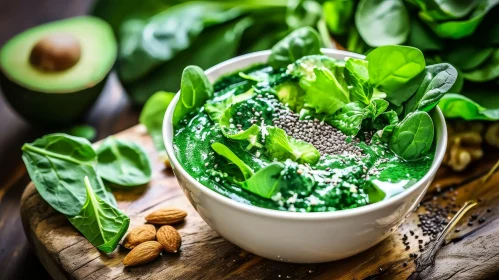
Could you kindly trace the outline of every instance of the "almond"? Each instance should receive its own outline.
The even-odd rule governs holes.
[[[159,242],[155,241],[147,241],[138,245],[127,254],[122,263],[126,266],[135,266],[140,265],[151,262],[159,256],[163,248]]]
[[[185,211],[173,208],[163,208],[165,209],[160,209],[155,211],[151,213],[145,217],[146,221],[152,224],[160,225],[164,225],[173,224],[182,221],[188,215]]]
[[[154,226],[149,224],[147,225],[143,225],[135,228],[130,231],[125,238],[123,242],[123,246],[128,249],[132,249],[138,245],[147,241],[150,241],[155,240],[156,234],[156,230]]]
[[[167,225],[165,225],[160,228],[157,232],[157,236],[156,236],[158,241],[163,247],[164,251],[171,253],[177,253],[181,245],[181,237],[177,230],[171,226]]]

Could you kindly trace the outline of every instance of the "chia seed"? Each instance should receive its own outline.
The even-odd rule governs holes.
[[[328,154],[333,155],[338,155],[346,153],[358,156],[362,156],[362,149],[356,145],[360,140],[356,139],[347,143],[347,136],[334,127],[317,119],[311,120],[299,120],[299,115],[287,110],[279,110],[277,116],[273,121],[273,124],[278,127],[283,129],[288,135],[296,139],[304,141],[309,143],[316,147],[322,155]],[[371,140],[366,138],[366,142]]]
[[[421,229],[423,233],[423,236],[429,236],[431,240],[435,239],[438,234],[443,230],[448,223],[448,217],[450,213],[451,209],[448,207],[443,207],[435,203],[428,202],[423,205],[426,210],[426,212],[418,215],[420,222],[418,225]]]

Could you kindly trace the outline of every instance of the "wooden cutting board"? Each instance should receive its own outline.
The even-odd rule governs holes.
[[[298,265],[267,260],[242,250],[219,236],[197,214],[183,194],[171,170],[167,169],[157,158],[157,154],[150,139],[142,126],[138,125],[120,133],[116,137],[138,142],[146,149],[153,163],[153,179],[147,186],[127,192],[119,191],[114,192],[119,206],[131,219],[130,229],[143,224],[145,215],[158,208],[172,206],[187,210],[188,214],[185,222],[177,226],[183,240],[181,252],[175,255],[165,254],[152,263],[137,267],[125,268],[121,262],[129,250],[120,246],[111,254],[100,253],[61,215],[44,202],[32,183],[27,186],[21,199],[21,215],[26,235],[41,262],[54,279],[243,279],[406,279],[415,269],[417,264],[410,256],[414,253],[420,254],[417,240],[411,236],[411,231],[426,243],[428,237],[423,235],[418,225],[419,221],[418,214],[427,211],[422,207],[408,217],[402,226],[383,242],[364,252],[344,260],[329,263]],[[474,222],[472,227],[467,227],[468,217],[464,218],[459,233],[453,233],[451,242],[439,250],[434,267],[425,270],[424,279],[480,279],[499,274],[499,188],[487,188],[499,184],[499,174],[495,174],[487,184],[481,183],[481,178],[499,157],[499,153],[486,151],[486,158],[465,173],[455,174],[442,167],[424,200],[443,205],[452,202],[461,205],[472,190],[477,188],[490,189],[488,197],[468,214],[479,213],[486,219],[483,223]],[[408,235],[409,250],[401,239],[404,234]]]

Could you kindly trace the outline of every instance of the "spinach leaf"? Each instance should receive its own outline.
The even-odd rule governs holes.
[[[405,110],[406,114],[415,111],[429,111],[435,107],[443,96],[449,91],[457,80],[458,72],[453,66],[447,63],[441,63],[428,66],[426,68],[423,80],[417,91],[407,102],[405,106]]]
[[[304,105],[304,100],[305,92],[296,82],[292,81],[288,81],[278,85],[273,91],[281,103],[285,104],[290,109],[294,112],[300,112]]]
[[[358,5],[355,15],[355,24],[360,34],[366,43],[371,46],[379,46],[395,44],[401,44],[405,42],[410,32],[410,24],[408,12],[404,5],[402,0],[392,0],[388,1],[380,0],[361,0]]]
[[[342,107],[340,111],[334,116],[332,121],[330,121],[332,125],[347,135],[356,135],[360,131],[362,122],[366,117],[369,112],[365,109],[362,103],[356,102],[351,102]]]
[[[474,44],[469,44],[463,43],[451,49],[445,54],[443,56],[444,59],[453,65],[464,71],[468,71],[472,69],[477,67],[483,63],[491,56],[495,49],[491,47],[481,47]]]
[[[38,139],[32,143],[27,143],[23,145],[22,150],[23,154],[22,157],[31,178],[42,198],[48,203],[57,211],[66,215],[72,216],[77,215],[85,202],[86,196],[85,190],[81,186],[81,181],[86,176],[88,176],[95,192],[99,197],[111,205],[116,206],[116,201],[113,195],[104,186],[96,171],[97,156],[88,140],[81,138],[58,133],[56,134],[50,134]]]
[[[344,78],[337,75],[334,75],[332,71],[324,67],[314,68],[315,77],[313,79],[305,77],[302,77],[299,82],[300,86],[304,89],[306,93],[304,98],[305,106],[314,108],[318,114],[332,115],[343,106],[350,101],[347,87]]]
[[[367,105],[370,101],[373,94],[373,89],[369,82],[368,65],[368,61],[353,58],[349,58],[346,62],[345,69],[345,79],[352,87],[350,91],[352,101],[358,101],[363,103]]]
[[[175,93],[160,91],[152,95],[145,104],[142,110],[139,118],[139,122],[144,125],[147,129],[148,134],[150,135],[157,151],[162,153],[165,149],[162,134],[162,126],[166,111],[171,101],[174,97]]]
[[[130,221],[129,217],[101,198],[94,192],[89,179],[85,176],[84,182],[86,194],[86,200],[80,212],[76,215],[72,217],[68,217],[69,220],[92,244],[100,250],[106,253],[111,253],[117,246],[120,241],[127,231]]]
[[[347,50],[357,53],[365,53],[369,48],[369,47],[364,41],[359,33],[357,28],[353,24],[349,29],[347,38],[346,45]]]
[[[411,30],[406,44],[417,48],[423,51],[436,51],[444,49],[444,44],[443,40],[439,37],[428,27],[416,17],[411,17]]]
[[[135,103],[142,104],[154,93],[161,90],[177,92],[179,88],[183,69],[190,65],[197,65],[205,69],[219,63],[231,58],[237,55],[237,51],[243,34],[253,23],[252,19],[246,18],[236,21],[232,21],[228,23],[209,27],[204,30],[189,48],[178,53],[170,60],[166,61],[149,72],[147,75],[133,82],[122,82],[127,92]]]
[[[404,118],[395,128],[389,142],[390,149],[398,156],[405,160],[410,161],[418,160],[428,153],[432,144],[434,136],[434,126],[431,117],[425,112],[420,111],[411,113]]]
[[[383,142],[388,143],[391,136],[396,125],[399,121],[398,116],[396,112],[391,110],[392,111],[387,111],[380,114],[380,116],[373,121],[371,125],[372,129],[373,129],[377,130],[376,134]]]
[[[219,3],[211,2],[187,2],[172,7],[161,12],[146,20],[133,19],[125,22],[121,28],[120,41],[120,55],[118,59],[118,70],[120,78],[125,83],[133,82],[143,77],[155,68],[163,63],[172,59],[177,53],[190,47],[194,40],[203,30],[208,23],[208,20],[218,19],[221,23],[232,19],[238,16],[240,12],[233,10],[226,11]],[[216,19],[211,15],[220,15]]]
[[[251,192],[264,198],[270,198],[278,191],[281,180],[281,173],[284,169],[284,165],[278,162],[274,162],[259,170],[252,176],[248,179],[240,184],[242,188],[243,188]]]
[[[386,100],[378,99],[372,99],[368,106],[366,106],[359,102],[352,102],[345,105],[333,118],[330,122],[333,126],[337,128],[347,135],[357,135],[361,129],[364,121],[368,121],[371,123],[387,109],[389,104]],[[366,126],[372,127],[372,125],[366,123]]]
[[[187,115],[203,105],[213,94],[213,87],[201,68],[196,66],[187,66],[184,70],[182,74],[180,95],[178,103],[176,105],[173,116],[173,125],[175,126]]]
[[[288,159],[301,163],[305,163],[314,164],[318,162],[320,158],[320,153],[313,145],[306,142],[289,137],[284,130],[276,127],[266,127],[266,131],[268,134],[265,141],[265,147],[270,157],[282,161]]]
[[[216,142],[211,145],[211,146],[214,151],[225,158],[231,163],[237,166],[241,172],[245,180],[249,179],[254,173],[254,171],[247,165],[235,154],[226,146],[220,143]]]
[[[453,20],[441,22],[435,20],[429,16],[425,16],[425,14],[420,13],[420,18],[428,24],[439,37],[443,38],[458,39],[466,37],[473,34],[487,13],[495,6],[499,3],[499,0],[483,0],[471,14],[470,16],[462,20]]]
[[[263,145],[258,142],[260,133],[260,127],[254,124],[252,126],[245,130],[240,132],[231,134],[231,133],[226,132],[226,130],[222,129],[224,136],[230,139],[235,140],[244,141],[244,140],[249,142],[249,143],[246,148],[246,150],[250,150],[254,147],[261,148],[262,146]]]
[[[439,106],[443,113],[446,118],[461,118],[467,120],[499,120],[499,108],[486,108],[469,98],[460,94],[450,93],[444,96],[439,103]],[[485,99],[488,100],[490,97],[487,96]]]
[[[322,12],[322,8],[320,4],[315,1],[311,0],[287,0],[288,3],[286,11],[286,15],[285,20],[290,29],[293,30],[303,27],[310,26],[315,26],[321,17]]]
[[[320,48],[321,44],[318,33],[311,27],[303,27],[290,33],[290,34],[274,45],[271,50],[272,52],[268,59],[268,64],[274,68],[284,68],[286,67],[300,58],[309,55],[320,54]]]
[[[225,111],[232,105],[246,100],[254,96],[254,91],[255,90],[251,89],[246,92],[242,94],[236,95],[231,95],[227,98],[223,100],[207,103],[204,105],[204,109],[213,121],[217,121],[223,116]]]
[[[496,48],[491,55],[483,64],[468,72],[463,73],[464,78],[470,81],[481,82],[490,81],[499,77],[499,48]]]
[[[445,20],[461,18],[469,14],[477,5],[479,1],[477,0],[469,0],[465,1],[457,0],[416,0],[412,2],[420,7],[421,11],[420,13],[437,21],[441,21]]]
[[[140,5],[136,5],[133,1],[109,0],[98,0],[93,2],[93,5],[90,10],[90,14],[101,18],[108,22],[111,25],[116,36],[119,37],[119,32],[123,23],[127,20],[134,19],[147,18],[168,8],[173,4],[171,0],[143,0]]]
[[[337,70],[341,69],[341,62],[335,59],[328,56],[322,55],[310,55],[299,59],[292,64],[287,67],[287,73],[291,74],[293,77],[302,78],[304,77],[311,80],[315,79],[315,74],[314,72],[315,68],[321,68],[323,67],[335,72],[341,72]]]
[[[348,29],[348,25],[352,17],[354,10],[354,1],[348,0],[331,0],[323,3],[323,16],[330,31],[334,35],[342,35],[346,33]]]
[[[73,136],[80,137],[84,138],[90,141],[94,140],[96,136],[97,132],[95,128],[89,125],[76,125],[67,130],[66,133]]]
[[[399,106],[408,99],[409,99],[419,86],[422,78],[419,74],[424,70],[426,65],[423,54],[416,48],[404,46],[384,46],[375,49],[367,55],[369,79],[371,84],[387,94],[386,99],[395,105]]]
[[[97,149],[98,160],[97,171],[99,176],[107,181],[117,185],[131,187],[146,184],[151,180],[152,173],[151,164],[147,155],[143,148],[137,144],[130,141],[118,140],[113,137],[108,137]]]

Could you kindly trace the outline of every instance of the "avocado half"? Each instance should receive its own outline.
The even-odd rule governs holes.
[[[69,124],[79,119],[92,105],[103,89],[106,79],[116,60],[117,54],[117,44],[112,30],[108,23],[98,18],[89,16],[83,16],[49,23],[35,27],[17,35],[7,42],[0,51],[0,86],[7,100],[16,111],[26,119],[32,122],[47,125],[60,125]]]

